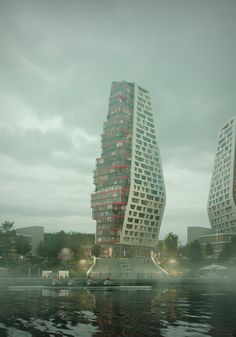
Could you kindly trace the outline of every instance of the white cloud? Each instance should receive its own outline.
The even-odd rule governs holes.
[[[45,82],[50,85],[55,85],[56,83],[57,82],[44,71],[43,72],[43,68],[40,67],[35,64],[34,64],[28,59],[24,56],[22,55],[19,60],[19,62],[22,66],[27,68],[26,71],[28,71],[32,72],[39,78]]]
[[[96,146],[99,142],[99,138],[98,135],[92,135],[88,133],[84,130],[79,129],[81,128],[75,127],[77,128],[73,128],[71,132],[72,143],[75,148],[79,148],[85,145],[84,144],[84,143],[88,144],[92,144]]]
[[[47,132],[54,131],[62,130],[62,120],[61,116],[54,116],[50,118],[41,118],[41,119],[37,116],[30,112],[22,118],[21,119],[18,123],[18,127],[23,130],[37,130],[37,129],[43,132]]]

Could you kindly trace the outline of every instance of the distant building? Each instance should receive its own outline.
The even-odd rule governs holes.
[[[205,235],[210,233],[213,231],[209,228],[197,226],[192,226],[187,228],[187,242],[188,244],[196,240],[199,240],[202,235]]]
[[[204,227],[192,226],[194,227],[188,227],[187,232],[188,230],[188,238],[187,243],[189,244],[194,241],[196,240],[200,243],[202,247],[204,252],[207,244],[211,244],[215,256],[219,256],[220,252],[223,250],[225,244],[226,244],[230,243],[233,236],[236,236],[236,232],[235,234],[221,233],[215,233],[213,229],[208,228]]]
[[[207,244],[211,244],[212,247],[214,252],[214,255],[217,256],[222,252],[225,245],[230,243],[233,236],[236,236],[236,232],[235,234],[219,233],[221,234],[212,234],[204,235],[200,236],[199,241],[202,247],[203,247],[203,251],[205,251],[204,247],[205,248]]]
[[[158,237],[165,205],[165,189],[160,155],[151,104],[150,93],[145,89],[135,84],[122,81],[112,83],[107,120],[104,124],[102,138],[102,154],[96,161],[96,167],[94,174],[95,191],[91,197],[91,203],[93,218],[96,222],[96,243],[100,245],[105,255],[130,256],[148,254],[157,247]]]
[[[236,115],[221,127],[219,131],[217,148],[210,188],[208,203],[208,215],[211,226],[215,233],[225,233],[232,234],[236,233],[236,204],[235,206],[236,198],[236,160],[235,156],[236,150],[235,144],[236,140]]]
[[[37,256],[37,249],[40,242],[44,243],[44,227],[42,226],[32,226],[28,227],[16,228],[16,234],[25,236],[29,238],[29,241],[31,245],[31,252],[33,256]]]

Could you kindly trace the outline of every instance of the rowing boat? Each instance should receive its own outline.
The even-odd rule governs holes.
[[[81,290],[84,289],[91,291],[100,291],[125,290],[151,290],[153,286],[147,285],[117,285],[113,284],[115,285],[89,285],[91,286],[83,285],[35,285],[25,286],[27,285],[17,286],[8,286],[8,289],[13,291],[20,290],[31,290],[50,289],[79,289]]]

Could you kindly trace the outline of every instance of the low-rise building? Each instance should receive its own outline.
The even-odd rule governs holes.
[[[194,226],[192,227],[188,227],[187,230],[187,243],[189,244],[194,241],[197,240],[201,245],[203,249],[203,252],[205,252],[205,248],[207,244],[211,244],[215,256],[218,257],[220,253],[221,253],[223,249],[225,244],[229,244],[231,241],[233,236],[236,236],[236,234],[232,233],[216,233],[213,229],[204,227]]]
[[[198,226],[192,226],[187,228],[187,243],[189,244],[194,241],[197,240],[199,241],[201,236],[206,235],[212,233],[212,229],[210,228]]]
[[[69,278],[69,271],[68,270],[60,271],[62,270],[58,271],[58,277],[61,278]]]
[[[53,271],[51,270],[43,270],[42,273],[42,278],[49,278],[53,277]]]
[[[233,236],[236,236],[236,234],[220,233],[215,233],[211,234],[205,235],[200,236],[200,237],[199,241],[204,250],[207,244],[211,244],[212,248],[213,248],[214,254],[215,256],[219,256],[219,255],[222,251],[225,245],[230,243],[232,239]]]

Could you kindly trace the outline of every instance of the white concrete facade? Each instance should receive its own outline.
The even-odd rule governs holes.
[[[236,130],[236,115],[221,127],[219,131],[217,148],[210,188],[208,203],[208,215],[211,227],[217,233],[236,233],[236,207],[235,202],[236,198],[235,171],[235,152]]]
[[[156,134],[151,104],[150,93],[139,86],[135,85],[134,90],[134,104],[133,125],[132,148],[131,173],[131,179],[129,195],[120,242],[122,244],[138,246],[153,247],[157,246],[158,237],[165,206],[166,196],[160,154]]]

